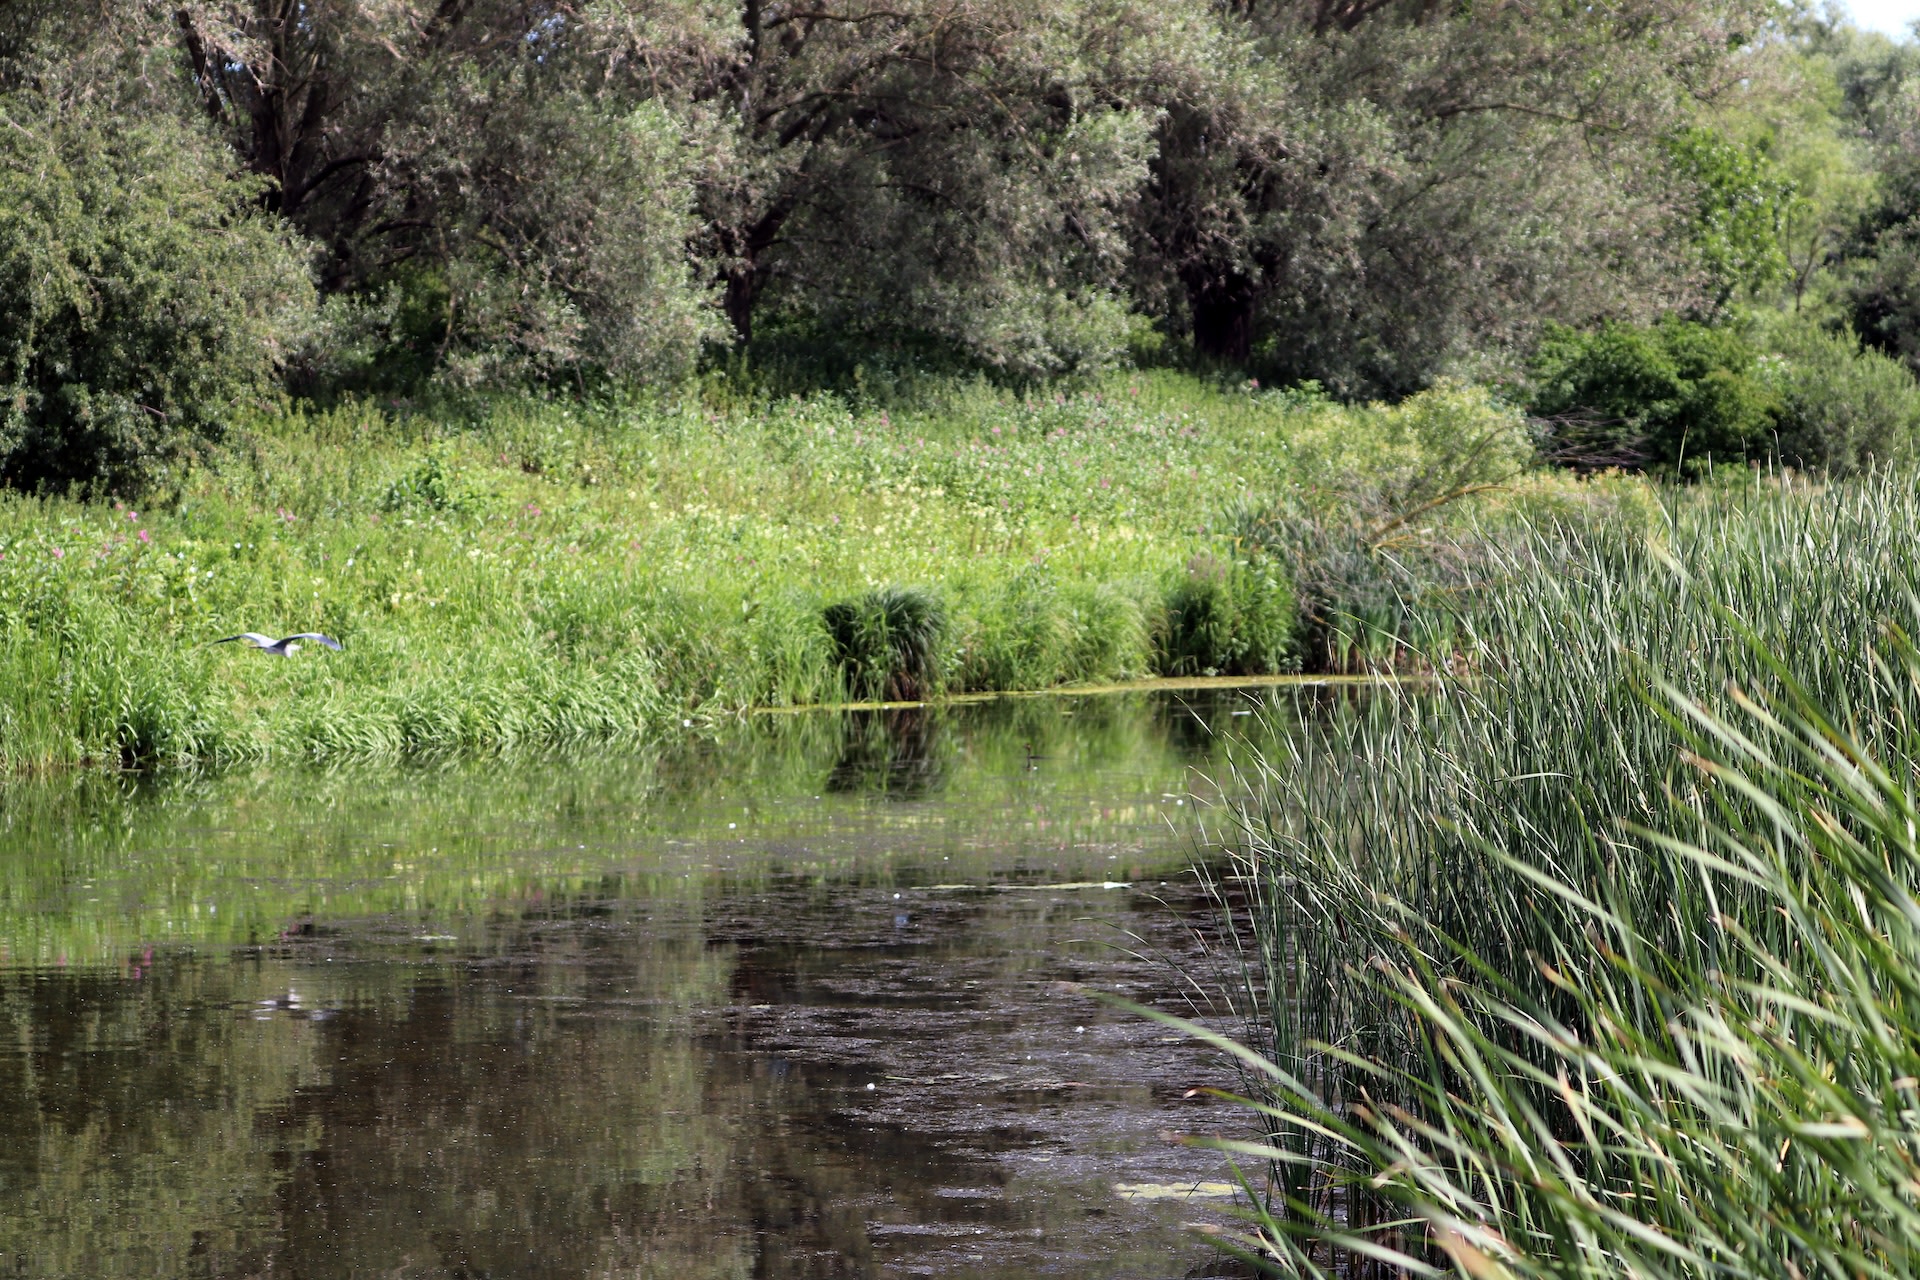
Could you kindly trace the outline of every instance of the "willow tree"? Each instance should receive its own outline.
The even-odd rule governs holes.
[[[742,341],[767,303],[846,324],[931,330],[990,360],[1044,372],[1110,356],[1126,307],[1117,293],[1128,253],[1121,214],[1145,175],[1158,109],[1154,81],[1212,21],[1206,8],[1123,0],[748,0],[736,9],[683,0],[644,4],[509,0],[198,0],[170,12],[176,41],[207,116],[270,187],[269,205],[320,246],[320,282],[386,361],[484,376],[590,362],[623,374],[686,362],[722,315]],[[337,326],[335,347],[354,347],[354,323]]]
[[[1222,7],[1232,51],[1201,91],[1170,100],[1137,227],[1138,289],[1161,294],[1202,353],[1242,363],[1257,357],[1284,376],[1320,378],[1348,391],[1395,392],[1418,385],[1460,354],[1509,340],[1545,318],[1579,320],[1620,310],[1643,313],[1685,301],[1699,284],[1687,270],[1675,219],[1688,198],[1663,161],[1662,140],[1739,72],[1739,51],[1764,31],[1774,7],[1745,0],[1614,0],[1601,4],[1441,4],[1428,0],[1246,0]]]
[[[272,396],[288,355],[308,331],[314,293],[298,239],[258,205],[265,183],[239,169],[220,141],[184,113],[176,81],[164,72],[143,82],[139,44],[112,40],[118,11],[104,0],[19,0],[0,22],[0,370],[0,485],[26,489],[138,492],[176,487],[190,463],[221,437],[235,407]]]
[[[695,95],[714,148],[700,182],[704,252],[716,266],[728,318],[743,340],[766,303],[857,326],[907,326],[944,335],[989,360],[1043,370],[1099,358],[1115,337],[1127,253],[1123,214],[1146,173],[1159,106],[1152,82],[1169,70],[1186,78],[1211,18],[1206,8],[1122,0],[745,0],[734,57]]]
[[[624,6],[483,0],[197,0],[163,12],[203,112],[250,168],[269,182],[265,202],[317,245],[322,289],[355,305],[334,308],[337,340],[350,347],[357,325],[372,357],[484,379],[595,366],[623,376],[685,368],[714,325],[684,248],[694,229],[683,123],[659,85],[683,80],[725,40],[724,28],[696,3],[654,6],[643,24]]]

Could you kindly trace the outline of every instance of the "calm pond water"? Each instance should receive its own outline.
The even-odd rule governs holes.
[[[1218,1058],[1154,1024],[1100,1004],[1072,982],[1179,1009],[1187,978],[1218,974],[1201,943],[1215,922],[1190,877],[1195,805],[1226,772],[1226,731],[1270,733],[1243,695],[1216,692],[1014,700],[933,710],[767,718],[727,742],[673,754],[328,773],[301,771],[142,783],[87,775],[0,791],[0,1275],[43,1277],[440,1277],[1185,1276],[1215,1258],[1182,1224],[1223,1219],[1217,1194],[1166,1194],[1230,1176],[1219,1156],[1165,1142],[1162,1131],[1244,1133],[1235,1111],[1190,1089],[1234,1082]]]

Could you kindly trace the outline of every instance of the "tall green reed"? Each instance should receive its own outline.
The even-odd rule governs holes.
[[[1263,1204],[1242,1244],[1278,1272],[1506,1275],[1911,1275],[1920,1104],[1920,904],[1913,790],[1920,750],[1920,663],[1896,623],[1913,624],[1920,559],[1920,503],[1910,482],[1885,477],[1825,491],[1675,496],[1661,528],[1531,528],[1480,546],[1481,588],[1446,621],[1472,637],[1478,673],[1376,698],[1358,715],[1329,722],[1259,774],[1257,797],[1219,837],[1237,856],[1247,889],[1249,986],[1262,1016],[1248,1053],[1267,1138],[1237,1148],[1266,1163]]]

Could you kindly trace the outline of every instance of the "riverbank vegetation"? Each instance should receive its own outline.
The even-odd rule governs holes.
[[[1439,388],[1391,408],[1348,408],[1315,396],[1217,388],[1188,376],[1135,374],[1044,398],[966,387],[935,411],[854,410],[833,396],[665,407],[497,402],[481,420],[449,428],[364,408],[260,416],[172,502],[158,508],[42,497],[0,506],[0,741],[12,766],[375,756],[636,739],[755,707],[1024,688],[1145,676],[1269,672],[1299,665],[1291,568],[1278,551],[1244,537],[1245,511],[1330,504],[1363,456],[1367,476],[1408,482],[1437,468],[1459,485],[1510,479],[1528,456],[1523,419],[1472,388]],[[345,650],[278,661],[208,640],[255,628],[328,631]]]
[[[640,4],[453,0],[13,0],[0,24],[0,773],[633,748],[760,709],[1213,673],[1383,670],[1422,677],[1306,727],[1219,838],[1244,873],[1262,1142],[1235,1148],[1267,1166],[1247,1252],[1288,1275],[1906,1277],[1920,1236],[1920,929],[1920,647],[1920,49],[1773,0],[1622,0],[1554,7],[1391,0],[923,0]],[[326,631],[344,647],[281,659],[212,641],[243,631]],[[32,945],[58,956],[121,945],[55,922]],[[275,889],[248,927],[291,909]]]
[[[1264,1009],[1257,1076],[1270,1142],[1239,1148],[1271,1163],[1249,1248],[1285,1275],[1462,1273],[1475,1276],[1908,1274],[1913,1267],[1912,1128],[1920,1033],[1912,1016],[1920,853],[1914,838],[1917,502],[1910,482],[1882,478],[1853,485],[1675,501],[1653,527],[1527,528],[1479,543],[1485,589],[1462,607],[1456,625],[1487,640],[1473,678],[1440,677],[1416,697],[1384,692],[1260,771],[1263,801],[1223,834],[1253,886],[1249,962]]]
[[[1683,484],[1709,504],[1804,473],[1841,478],[1914,465],[1920,397],[1904,335],[1916,104],[1911,47],[1767,3],[1626,3],[1547,16],[1496,7],[1151,4],[663,5],[58,5],[29,0],[0,32],[0,690],[0,770],[487,752],[687,731],[748,709],[1171,675],[1479,666],[1499,649],[1466,609],[1491,563],[1478,548],[1502,529],[1652,526]],[[281,662],[205,643],[246,629],[334,633],[347,648]]]

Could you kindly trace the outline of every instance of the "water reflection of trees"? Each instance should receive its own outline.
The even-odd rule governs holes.
[[[844,713],[841,748],[824,784],[829,792],[872,794],[898,799],[915,799],[939,790],[945,781],[946,765],[942,751],[941,713],[926,707],[907,707]]]
[[[846,849],[849,805],[804,804],[823,792],[939,800],[939,805],[863,806],[872,850],[891,851],[904,824],[947,823],[954,836],[938,853],[976,862],[973,870],[1001,865],[996,848],[1036,842],[1039,853],[1127,837],[1106,828],[1145,820],[1129,807],[1188,789],[1190,768],[1224,752],[1224,740],[1201,731],[1186,702],[1239,732],[1254,722],[1227,718],[1224,703],[1247,706],[1242,695],[1035,696],[951,707],[760,718],[731,740],[685,744],[660,759],[641,753],[539,763],[487,761],[397,769],[299,770],[143,780],[96,772],[7,785],[0,799],[0,965],[112,964],[153,945],[270,944],[291,922],[407,912],[430,903],[441,927],[468,934],[474,917],[528,893],[593,887],[612,862],[629,878],[624,893],[693,893],[706,852],[690,852],[689,836],[722,831],[751,807],[755,849]],[[1064,835],[1058,817],[1098,826]],[[1114,778],[1132,779],[1130,797],[1115,796]]]
[[[99,1277],[294,1275],[309,1277],[668,1277],[678,1280],[883,1274],[887,1261],[872,1224],[958,1224],[1007,1236],[1079,1223],[1077,1203],[1037,1206],[992,1194],[956,1200],[951,1188],[996,1188],[1006,1174],[978,1153],[1035,1140],[1025,1133],[977,1132],[956,1146],[861,1103],[875,1068],[856,1056],[795,1049],[711,1011],[737,1007],[741,952],[714,940],[699,904],[626,907],[585,896],[546,899],[495,919],[486,947],[447,953],[378,923],[324,926],[302,941],[220,955],[180,954],[126,969],[0,974],[0,1102],[0,1261],[27,1275]],[[942,980],[962,970],[1009,990],[1061,952],[1062,931],[1082,928],[1085,903],[1019,895],[955,898],[948,945],[909,988],[955,1026],[933,1052],[982,1060],[981,1028],[1003,1034],[1013,1017]],[[810,929],[844,944],[758,957],[787,971],[781,991],[842,1003],[866,981],[898,982],[882,923],[847,932],[863,898],[853,893],[803,894]],[[880,1006],[859,1004],[859,1025],[872,1028]]]
[[[553,911],[532,913],[477,974],[430,963],[327,964],[324,956],[169,957],[141,975],[96,970],[0,976],[0,1024],[16,1034],[0,1062],[0,1255],[23,1274],[101,1278],[288,1273],[308,1276],[651,1275],[729,1278],[749,1274],[754,1240],[716,1240],[708,1211],[740,1162],[737,1119],[712,1112],[706,1056],[685,1026],[688,1011],[724,998],[732,952],[708,947],[695,930],[664,938],[647,929],[559,929]]]

